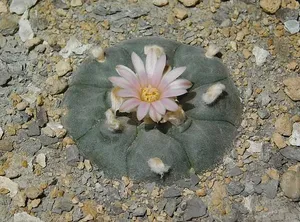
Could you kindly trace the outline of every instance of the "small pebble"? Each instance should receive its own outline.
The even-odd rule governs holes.
[[[157,6],[161,7],[166,5],[170,2],[167,0],[153,0],[153,4],[156,6]]]

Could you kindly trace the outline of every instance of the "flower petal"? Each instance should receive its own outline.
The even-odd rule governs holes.
[[[150,49],[149,53],[147,54],[146,61],[146,71],[148,75],[148,78],[152,78],[155,68],[157,61],[157,56],[154,50],[155,49]]]
[[[155,122],[159,122],[160,121],[162,117],[160,113],[152,106],[153,104],[150,106],[149,113],[149,115],[151,119]]]
[[[151,103],[151,104],[156,111],[162,115],[164,115],[166,111],[166,109],[163,104],[160,100],[158,100],[156,101]]]
[[[167,87],[167,89],[187,89],[191,87],[192,85],[193,84],[189,81],[185,79],[178,79],[170,83]]]
[[[139,99],[140,97],[138,92],[134,90],[130,89],[120,89],[116,94],[117,96],[124,97],[133,97]]]
[[[117,77],[113,76],[114,77],[110,77],[108,78],[110,82],[111,81],[115,86],[117,86],[121,88],[132,88],[131,84],[125,79],[121,77]]]
[[[166,56],[164,53],[158,60],[155,66],[154,72],[152,77],[152,81],[151,81],[153,86],[156,87],[158,86],[161,80],[164,69],[166,65]]]
[[[132,52],[131,57],[133,65],[139,79],[140,83],[142,87],[146,86],[148,83],[148,78],[146,73],[144,64],[141,58],[134,52]]]
[[[130,98],[132,99],[129,99],[123,102],[119,109],[120,112],[130,112],[140,104],[141,102],[140,100],[135,98]]]
[[[137,89],[141,88],[140,87],[140,84],[136,75],[132,70],[125,66],[121,65],[117,65],[116,68],[116,70],[120,76],[121,76],[129,82],[132,86],[133,87]]]
[[[188,92],[186,91],[188,90],[182,89],[170,89],[165,91],[164,91],[161,96],[163,98],[170,97],[174,97],[182,95]]]
[[[143,102],[142,101],[138,107],[137,112],[137,117],[139,121],[143,119],[148,113],[150,107],[150,103]]]
[[[177,68],[176,68],[165,74],[162,79],[158,87],[158,88],[162,91],[173,81],[181,75],[186,69],[186,67],[179,67]]]
[[[164,98],[160,100],[166,109],[170,111],[176,111],[178,108],[179,107],[177,103],[171,99],[168,98]]]

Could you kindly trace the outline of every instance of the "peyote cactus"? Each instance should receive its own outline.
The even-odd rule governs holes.
[[[221,160],[226,150],[230,147],[240,120],[242,107],[236,88],[229,78],[227,70],[218,58],[210,57],[202,48],[191,46],[160,38],[151,37],[131,40],[122,43],[105,51],[105,57],[101,57],[102,61],[92,60],[81,65],[75,75],[65,96],[64,104],[67,109],[67,113],[64,119],[64,123],[70,134],[74,139],[82,153],[100,167],[110,177],[128,176],[136,180],[156,180],[171,181],[186,177],[192,170],[198,173],[212,167]]]

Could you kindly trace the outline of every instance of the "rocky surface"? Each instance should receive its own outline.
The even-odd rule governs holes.
[[[300,65],[299,3],[295,0],[246,0],[240,1],[154,0],[145,1],[131,0],[103,1],[85,1],[79,0],[63,1],[5,0],[0,3],[0,218],[5,221],[186,221],[300,221],[300,209],[298,201],[300,197],[299,176],[300,149],[299,145],[300,101],[299,75]],[[126,177],[113,180],[106,177],[103,172],[82,156],[61,123],[61,119],[65,112],[61,106],[65,90],[77,67],[90,56],[89,51],[92,46],[110,47],[123,40],[143,36],[159,36],[189,44],[205,47],[213,43],[221,48],[221,58],[228,68],[234,81],[240,92],[244,107],[243,120],[233,147],[220,164],[210,171],[175,182],[171,186],[155,183],[137,183]]]

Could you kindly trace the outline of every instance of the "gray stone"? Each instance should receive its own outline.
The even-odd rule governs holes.
[[[16,16],[8,15],[6,16],[1,16],[0,21],[0,33],[5,36],[10,35],[12,35],[16,33],[18,29],[18,25]]]
[[[73,205],[71,201],[68,197],[58,197],[55,201],[55,203],[54,203],[52,211],[53,213],[62,214],[62,212],[66,211],[67,212],[71,211],[73,207]]]
[[[300,23],[296,20],[289,20],[285,22],[284,23],[285,29],[292,34],[295,34],[299,32],[300,28]]]
[[[37,114],[36,112],[37,123],[39,127],[44,127],[48,121],[48,116],[46,110],[42,107],[37,107]]]
[[[36,217],[30,215],[26,212],[20,212],[22,213],[18,213],[14,214],[13,221],[14,222],[43,222],[42,220]]]
[[[243,174],[243,172],[239,167],[235,166],[234,167],[229,169],[227,173],[228,176],[232,177],[237,176]]]
[[[12,151],[13,149],[13,144],[10,140],[6,139],[2,139],[4,140],[0,140],[0,151],[4,152],[8,151]]]
[[[10,74],[3,72],[5,73],[1,72],[0,75],[0,86],[4,86],[11,80],[12,76]]]
[[[257,98],[257,102],[258,102],[262,105],[260,106],[265,106],[269,104],[271,100],[271,99],[268,92],[264,91],[262,93],[261,92]]]
[[[144,207],[140,207],[136,208],[133,212],[133,216],[138,217],[143,217],[146,213],[146,208]]]
[[[173,186],[171,187],[170,187],[164,191],[163,197],[168,198],[172,198],[181,196],[181,191],[177,188]]]
[[[20,37],[20,38],[23,42],[27,42],[26,41],[33,38],[34,36],[33,29],[32,31],[31,25],[28,19],[27,18],[27,13],[29,12],[26,12],[21,18],[19,21],[19,29],[18,33]]]
[[[79,161],[79,151],[77,146],[76,145],[72,145],[66,148],[66,156],[67,164],[71,166],[77,166],[77,165]]]
[[[199,177],[195,174],[192,174],[190,178],[190,179],[191,186],[195,186],[198,185],[198,184],[200,181]]]
[[[34,138],[29,138],[29,139],[23,142],[21,142],[20,146],[23,152],[24,150],[28,155],[32,156],[36,154],[35,153],[41,149],[42,145],[40,141],[38,140],[32,139]]]
[[[177,203],[176,199],[169,199],[166,204],[165,208],[165,212],[171,217],[172,217],[176,209]]]
[[[166,205],[168,200],[166,199],[162,199],[164,200],[159,201],[157,205],[158,210],[160,211],[164,210],[164,209]]]
[[[44,135],[42,135],[38,137],[41,142],[43,146],[48,146],[54,144],[58,142],[58,138],[56,137],[51,138],[51,137]]]
[[[54,0],[53,3],[56,8],[67,9],[69,9],[69,7],[64,1],[60,0]]]
[[[293,124],[293,127],[292,134],[289,139],[290,144],[296,146],[300,146],[300,123],[297,122]]]
[[[80,207],[76,206],[75,206],[73,210],[73,215],[72,213],[73,217],[73,221],[76,222],[80,220],[84,217],[83,213]]]
[[[227,187],[227,190],[229,194],[233,196],[236,195],[240,194],[245,188],[244,184],[241,183],[237,181],[233,181],[229,183]]]
[[[257,114],[258,112],[259,117],[262,119],[266,119],[270,117],[270,112],[266,109],[262,108],[264,109],[258,109]]]
[[[292,160],[300,161],[300,148],[289,146],[283,149],[281,149],[280,153],[285,157]]]
[[[276,197],[279,181],[277,180],[273,180],[273,179],[271,180],[267,183],[262,185],[263,192],[266,196],[266,197],[270,199],[274,199]]]
[[[183,217],[184,217],[184,220],[190,220],[194,218],[202,217],[202,216],[206,215],[207,211],[207,207],[206,206],[200,198],[193,198],[189,200],[188,199],[187,204],[186,209],[185,209]]]
[[[11,13],[22,14],[28,9],[35,5],[37,1],[38,0],[12,0],[11,4],[9,9]]]
[[[6,39],[1,33],[0,35],[0,48],[3,48],[6,44]]]
[[[276,17],[283,23],[289,20],[297,20],[297,19],[299,15],[299,10],[295,9],[285,8],[280,8],[275,14]]]
[[[39,126],[37,122],[31,122],[28,126],[27,135],[30,136],[39,136],[41,133]]]

